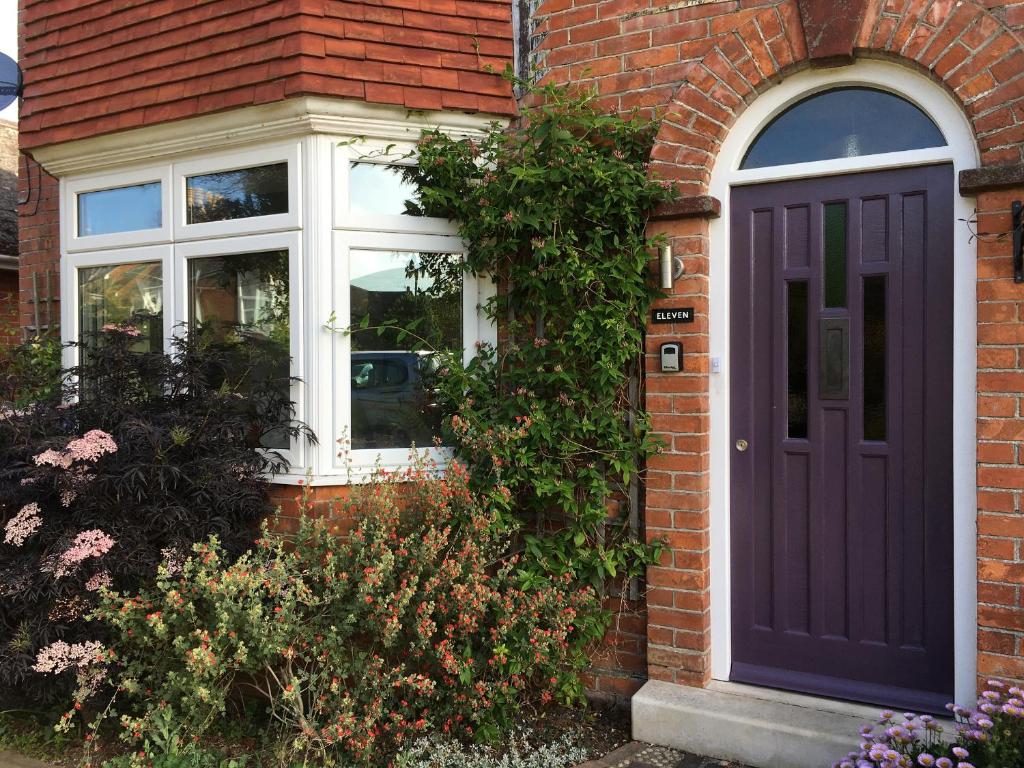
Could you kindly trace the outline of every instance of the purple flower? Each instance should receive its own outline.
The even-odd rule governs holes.
[[[953,768],[953,761],[946,757],[940,757],[936,762],[935,768]]]
[[[968,750],[960,746],[954,746],[951,750],[954,756],[961,760],[965,759],[970,756]]]
[[[935,765],[935,757],[927,753],[923,753],[918,756],[917,761],[918,764],[926,768],[930,768]]]

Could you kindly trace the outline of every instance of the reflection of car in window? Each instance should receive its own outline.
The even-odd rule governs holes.
[[[383,448],[406,447],[413,443],[420,447],[428,447],[439,432],[440,420],[437,403],[432,391],[423,388],[423,380],[436,368],[436,362],[430,352],[392,351],[375,352],[353,352],[351,360],[352,412],[352,448]]]

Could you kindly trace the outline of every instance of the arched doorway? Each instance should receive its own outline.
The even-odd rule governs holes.
[[[977,162],[971,130],[955,103],[929,79],[896,65],[869,60],[844,69],[802,72],[765,93],[740,116],[722,145],[708,190],[723,203],[723,217],[711,226],[711,354],[725,363],[723,374],[712,378],[712,636],[714,677],[859,700],[935,710],[954,694],[961,700],[973,697],[975,640],[974,507],[974,263],[968,233],[955,219],[970,217],[971,205],[955,195],[955,173]]]

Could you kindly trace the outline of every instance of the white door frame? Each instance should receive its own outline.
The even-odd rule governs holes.
[[[729,256],[730,190],[732,186],[852,172],[952,162],[955,174],[979,165],[972,128],[956,101],[934,81],[908,68],[880,60],[864,60],[844,68],[803,70],[763,93],[738,117],[718,152],[708,192],[721,201],[721,217],[710,221],[709,258],[710,356],[721,360],[721,372],[710,376],[710,533],[712,677],[728,681],[731,664],[730,477],[730,260]],[[861,85],[890,91],[916,104],[935,121],[949,144],[945,147],[745,170],[738,170],[747,148],[764,127],[787,107],[813,93],[838,87]],[[975,699],[977,642],[976,501],[976,249],[966,226],[958,221],[954,229],[954,289],[953,410],[954,618],[955,698],[962,705]],[[962,197],[954,190],[953,208],[956,219],[971,219],[976,201]]]

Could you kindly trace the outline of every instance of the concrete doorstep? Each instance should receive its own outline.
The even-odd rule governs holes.
[[[713,683],[705,690],[656,681],[649,681],[632,699],[633,737],[638,740],[759,768],[826,768],[855,748],[859,741],[859,727],[877,719],[877,708],[731,683]]]

